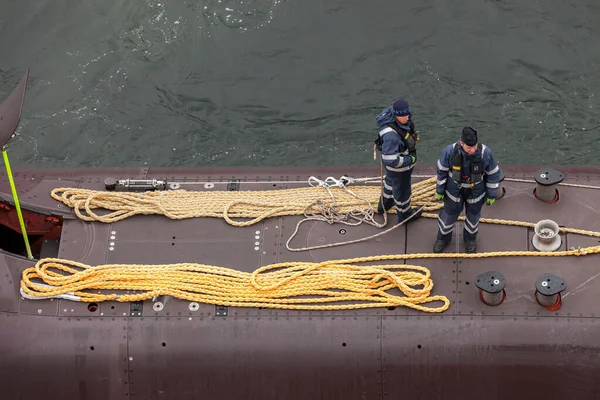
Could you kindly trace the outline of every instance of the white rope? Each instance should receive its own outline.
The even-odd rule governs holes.
[[[25,292],[20,287],[20,295],[25,299],[32,300],[55,299],[63,299],[77,302],[81,302],[81,297],[75,295],[74,292],[71,292],[59,295],[47,296],[34,296],[30,295]],[[35,287],[36,286],[53,289],[54,287],[50,285],[43,283],[35,283]]]

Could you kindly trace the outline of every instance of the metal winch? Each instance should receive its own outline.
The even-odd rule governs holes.
[[[557,223],[551,220],[548,219],[542,220],[537,223],[534,228],[534,236],[532,240],[532,243],[535,249],[546,252],[557,250],[561,245],[562,241],[559,233],[560,229]]]

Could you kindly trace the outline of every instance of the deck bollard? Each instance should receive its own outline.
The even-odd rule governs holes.
[[[561,308],[562,302],[561,294],[560,293],[566,289],[566,283],[564,279],[560,277],[547,273],[538,276],[535,285],[536,289],[535,296],[537,303],[550,311],[556,311]]]
[[[504,300],[506,296],[505,289],[505,277],[500,272],[494,271],[489,271],[476,276],[476,285],[480,290],[480,298],[483,303],[489,306],[496,306],[501,304]]]
[[[559,198],[559,193],[557,187],[558,183],[561,183],[564,179],[564,175],[560,172],[551,168],[543,168],[536,171],[535,175],[536,187],[534,190],[534,196],[540,200],[551,204],[557,202]]]

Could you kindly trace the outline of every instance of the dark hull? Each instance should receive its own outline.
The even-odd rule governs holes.
[[[451,258],[407,262],[430,268],[435,283],[434,294],[443,294],[451,300],[450,309],[438,315],[403,308],[313,312],[233,307],[223,309],[203,303],[197,311],[189,311],[189,302],[168,298],[162,311],[154,312],[151,300],[138,304],[103,302],[91,312],[87,304],[60,300],[24,300],[18,291],[22,271],[35,263],[5,250],[0,256],[0,370],[2,399],[231,399],[437,399],[578,398],[600,397],[600,305],[599,254],[580,257],[507,257],[476,259]],[[435,238],[436,220],[421,218],[377,240],[339,247],[294,253],[284,246],[301,216],[272,218],[251,227],[235,228],[218,219],[171,220],[162,216],[137,216],[114,224],[84,223],[48,195],[52,188],[70,186],[103,190],[105,177],[218,182],[213,190],[227,190],[227,181],[241,179],[238,190],[269,190],[303,186],[308,176],[377,176],[380,168],[143,169],[15,170],[16,184],[30,229],[37,228],[35,251],[39,257],[57,257],[91,264],[120,263],[148,264],[194,262],[227,267],[249,272],[261,266],[286,261],[319,261],[381,254],[430,253]],[[550,205],[535,199],[531,183],[505,182],[506,196],[493,206],[484,208],[483,217],[535,222],[550,218],[562,226],[600,231],[600,190],[560,187],[560,202]],[[532,250],[532,229],[481,224],[478,251]],[[350,229],[341,237],[338,226],[310,222],[300,232],[295,245],[313,245],[365,237],[378,231],[368,225]],[[546,272],[564,277],[568,285],[559,311],[549,311],[537,304],[533,296],[536,278]],[[473,277],[488,270],[500,271],[506,278],[506,301],[492,308],[481,303]],[[600,186],[600,167],[558,167],[567,177],[565,182]],[[12,218],[10,191],[5,174],[0,177],[0,196],[5,202],[3,225],[18,229]],[[561,249],[595,246],[599,239],[565,233]],[[507,177],[532,179],[537,167],[502,167]],[[461,222],[448,252],[463,253]],[[110,232],[116,232],[114,250],[109,252]],[[415,174],[434,174],[433,169],[420,169]],[[202,184],[188,189],[205,190]],[[254,250],[258,235],[259,251]]]

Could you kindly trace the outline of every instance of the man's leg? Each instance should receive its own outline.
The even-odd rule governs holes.
[[[478,227],[480,219],[482,207],[485,201],[485,195],[480,199],[477,198],[473,199],[467,199],[465,206],[466,208],[466,213],[465,224],[463,234],[467,253],[472,253],[476,252],[476,239],[478,232]]]
[[[407,171],[399,173],[398,186],[398,196],[394,195],[395,199],[396,207],[398,214],[398,223],[402,222],[411,216],[416,210],[411,206],[412,186],[411,178],[412,176],[412,169]],[[417,216],[411,220],[411,221],[417,218]]]
[[[410,171],[403,172],[387,172],[392,174],[392,190],[398,221],[398,223],[402,222],[410,208],[411,202]],[[408,181],[408,190],[406,187]]]
[[[378,210],[377,212],[380,214],[384,214],[384,210],[390,210],[394,204],[394,201],[392,185],[392,180],[390,176],[391,173],[388,171],[386,171],[384,182],[383,192],[379,199]]]
[[[438,218],[438,229],[437,238],[434,247],[434,253],[440,253],[449,244],[456,222],[462,210],[464,201],[463,201],[462,196],[453,196],[454,199],[450,198],[447,193],[444,202],[444,207]]]

